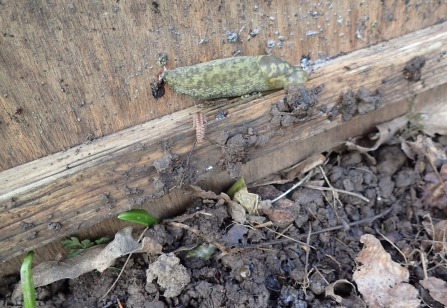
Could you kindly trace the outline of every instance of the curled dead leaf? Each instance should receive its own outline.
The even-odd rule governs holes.
[[[357,144],[358,139],[354,138],[347,142],[346,141],[346,146],[351,150],[356,150],[362,153],[366,153],[367,152],[376,150],[381,145],[391,138],[393,136],[406,124],[408,120],[406,115],[397,118],[385,123],[375,126],[378,130],[378,138],[374,137],[374,139],[378,139],[372,147],[364,147]]]

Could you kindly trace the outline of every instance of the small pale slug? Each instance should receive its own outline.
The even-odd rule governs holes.
[[[165,71],[162,76],[169,86],[176,92],[200,99],[211,99],[240,96],[252,92],[259,92],[283,88],[292,83],[303,83],[307,81],[307,73],[299,67],[295,67],[277,57],[269,55],[261,56],[245,56],[220,59],[191,66],[177,68]]]

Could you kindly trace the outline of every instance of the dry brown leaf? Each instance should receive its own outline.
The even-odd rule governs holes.
[[[373,151],[377,149],[381,145],[387,141],[396,134],[396,132],[406,124],[408,120],[406,115],[397,118],[393,120],[376,126],[379,132],[378,131],[379,136],[373,147],[364,147],[356,144],[358,138],[354,138],[350,141],[346,142],[346,146],[351,150],[356,150],[362,153],[365,153],[369,151]]]
[[[433,226],[430,222],[424,221],[422,223],[427,232],[434,241],[438,241],[442,242],[444,240],[445,236],[447,233],[447,220],[441,220]],[[433,229],[434,226],[434,231]]]
[[[442,220],[440,221],[434,225],[430,222],[426,221],[423,221],[422,224],[431,238],[435,241],[434,247],[437,252],[441,251],[443,249],[444,241],[445,237],[447,233],[447,220]]]
[[[430,295],[433,299],[446,306],[447,306],[447,284],[445,281],[438,278],[432,277],[427,277],[429,278],[419,281],[419,282],[423,287],[429,291]]]
[[[132,253],[144,252],[158,254],[162,253],[162,245],[148,237],[143,238],[142,242],[138,243],[132,236],[132,227],[128,227],[118,232],[117,232],[113,241],[106,245],[102,245],[94,246],[71,258],[61,261],[49,261],[38,264],[33,270],[33,277],[35,287],[43,286],[62,279],[73,279],[85,273],[95,270],[102,272],[113,264],[116,258],[120,257],[127,254]],[[18,283],[12,297],[18,297],[21,293],[21,284]]]
[[[408,284],[409,273],[407,269],[399,264],[391,260],[391,256],[384,250],[379,240],[372,235],[367,234],[362,236],[360,240],[365,245],[355,260],[359,263],[353,275],[353,279],[357,283],[358,289],[361,294],[370,308],[388,307],[399,308],[407,308],[418,307],[420,301],[417,297],[419,292],[412,285]]]
[[[423,188],[423,192],[421,200],[425,206],[430,207],[437,207],[444,210],[447,205],[447,196],[445,192],[447,189],[447,164],[443,164],[439,172],[439,176],[440,176],[443,182],[440,182],[438,175],[435,172],[427,173],[424,177],[426,184]]]
[[[234,221],[240,224],[243,224],[246,220],[246,212],[243,206],[236,202],[229,200],[231,201],[227,202],[227,209],[228,213],[232,218]]]
[[[287,173],[286,178],[292,180],[293,180],[301,174],[307,173],[307,172],[320,165],[323,165],[326,159],[324,155],[320,154],[317,154],[295,165],[284,170]]]
[[[442,147],[438,144],[434,143],[432,139],[426,136],[418,135],[416,141],[412,142],[407,142],[411,147],[421,158],[426,156],[428,159],[434,163],[438,160],[446,160],[447,156],[445,152],[445,148]]]
[[[213,199],[222,200],[227,203],[227,210],[231,217],[238,223],[244,223],[246,220],[246,213],[244,208],[238,203],[234,201],[226,194],[222,192],[218,195],[211,191],[205,191],[199,187],[191,184],[188,188],[189,192],[203,199]]]
[[[251,193],[248,192],[247,187],[243,187],[240,189],[235,193],[234,192],[233,200],[237,202],[243,206],[246,211],[250,214],[253,214],[257,212],[258,203],[259,197],[260,199],[259,195]]]
[[[423,119],[421,124],[424,126],[423,132],[427,134],[433,136],[437,133],[441,135],[447,135],[447,104],[445,100],[441,100],[423,109],[421,113]]]

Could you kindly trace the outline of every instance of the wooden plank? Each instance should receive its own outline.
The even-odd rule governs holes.
[[[71,147],[194,105],[190,99],[168,91],[166,97],[157,102],[150,94],[149,82],[154,81],[160,69],[156,64],[158,52],[169,55],[168,67],[177,67],[234,55],[257,55],[266,53],[266,44],[271,40],[276,44],[270,52],[298,65],[301,55],[310,55],[314,60],[323,59],[369,46],[440,22],[447,14],[447,7],[444,1],[357,1],[353,0],[319,2],[290,0],[278,1],[225,1],[173,0],[114,2],[104,0],[69,2],[46,0],[0,1],[0,132],[0,170],[4,170]],[[240,32],[240,40],[234,43],[227,43],[228,31]],[[248,40],[250,29],[259,29],[259,35]],[[201,39],[207,39],[209,43],[197,44]]]
[[[5,261],[28,250],[34,249],[62,237],[79,231],[133,207],[145,207],[158,193],[153,178],[161,177],[151,165],[169,150],[180,157],[174,164],[180,167],[186,160],[194,139],[194,133],[191,126],[191,114],[199,109],[192,107],[67,150],[2,172],[0,174],[0,260]],[[384,118],[374,119],[375,123],[389,120],[395,104],[409,99],[408,104],[416,100],[418,95],[447,83],[446,69],[447,65],[447,24],[440,24],[369,48],[357,51],[323,64],[318,68],[308,86],[324,83],[326,87],[320,95],[320,104],[325,104],[329,107],[339,102],[343,91],[349,89],[356,91],[361,85],[373,90],[380,87],[384,95],[380,108],[375,114]],[[262,147],[247,148],[249,160],[258,160],[291,145],[300,148],[301,142],[314,136],[328,135],[324,132],[344,124],[340,117],[331,121],[324,114],[304,123],[275,131],[270,128],[270,107],[283,96],[284,91],[279,91],[265,97],[246,104],[234,103],[228,106],[229,116],[222,120],[213,120],[218,107],[205,110],[210,120],[207,131],[207,142],[197,147],[190,159],[190,168],[199,180],[212,178],[221,173],[219,162],[222,156],[222,150],[218,142],[223,132],[228,131],[230,136],[240,133],[246,133],[249,127],[258,132],[272,132],[276,135]],[[171,215],[179,211],[183,205],[179,203],[181,191],[163,197],[160,202],[150,203],[150,212],[160,217]],[[424,56],[427,60],[422,72],[422,80],[418,82],[408,81],[402,71],[405,63],[417,55]],[[369,115],[355,117],[360,125],[351,135],[370,129],[372,121],[361,128],[362,120]],[[247,175],[251,181],[266,173],[267,169],[255,175]],[[48,228],[50,223],[60,223],[58,230]],[[169,190],[178,185],[178,180],[167,184]],[[322,148],[314,146],[306,156]],[[276,163],[275,168],[281,168],[280,163]]]

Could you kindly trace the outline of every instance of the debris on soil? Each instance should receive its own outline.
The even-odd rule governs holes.
[[[407,79],[417,82],[421,79],[421,71],[422,67],[426,64],[426,59],[422,56],[416,56],[407,62],[404,68],[404,74]]]
[[[315,107],[318,103],[318,99],[317,95],[324,90],[324,83],[309,89],[302,84],[290,84],[285,88],[286,96],[282,98],[275,104],[271,107],[271,113],[273,116],[271,122],[273,126],[282,126],[286,127],[298,122],[304,121],[315,115]]]
[[[135,252],[143,252],[156,254],[161,253],[162,246],[148,237],[143,238],[142,243],[139,243],[132,238],[132,227],[128,227],[116,233],[114,240],[107,245],[97,245],[85,250],[79,254],[71,258],[64,260],[64,262],[50,261],[41,263],[32,269],[35,288],[36,287],[44,286],[56,281],[68,278],[73,279],[85,273],[95,270],[102,272],[114,263],[116,259],[124,255]],[[19,282],[14,292],[13,297],[18,297],[21,293],[21,287]]]
[[[175,255],[171,253],[169,254],[162,254],[155,262],[151,264],[146,272],[147,279],[147,283],[151,284],[154,279],[157,279],[157,284],[161,287],[164,292],[163,296],[167,298],[178,296],[181,292],[184,287],[190,282],[190,277],[185,267],[180,263],[180,259],[175,256]]]
[[[380,241],[370,234],[365,234],[359,239],[365,246],[355,259],[359,263],[353,275],[353,279],[356,283],[359,290],[369,307],[373,308],[386,307],[406,308],[419,307],[418,290],[408,283],[409,279],[409,273],[407,268],[391,260],[391,256],[383,248]]]
[[[119,297],[125,308],[142,307],[261,307],[367,307],[363,300],[371,307],[425,307],[424,302],[435,308],[445,304],[447,261],[445,257],[447,216],[446,199],[447,142],[443,136],[428,137],[415,131],[395,136],[401,126],[405,132],[408,116],[393,123],[384,124],[373,139],[374,146],[352,144],[351,150],[339,150],[318,155],[304,163],[294,165],[270,177],[267,185],[246,188],[244,181],[240,180],[226,194],[203,190],[197,186],[184,186],[185,191],[191,194],[191,205],[183,215],[164,221],[147,230],[146,235],[159,248],[153,253],[133,254],[126,269],[107,299],[99,301],[116,278],[117,272],[110,268],[101,274],[92,271],[75,278],[37,288],[38,306],[59,307],[112,307]],[[154,166],[162,183],[171,175],[173,184],[182,165],[177,166],[171,155],[160,159]],[[252,132],[221,143],[242,148],[257,145],[258,136]],[[14,282],[7,286],[0,286],[0,299],[10,306],[23,304],[20,299],[11,298]],[[257,209],[250,215],[239,202],[245,203],[245,197],[236,197],[238,190],[241,195],[252,194],[249,204],[260,198]],[[68,260],[54,264],[60,268],[73,261]],[[116,266],[121,267],[124,261],[124,257],[116,259]]]
[[[344,92],[343,94],[341,103],[337,106],[338,112],[342,114],[343,120],[347,121],[351,119],[356,113],[363,115],[375,110],[379,107],[382,97],[382,93],[379,87],[373,94],[367,89],[363,87],[360,87],[355,95],[351,90],[349,90]]]

